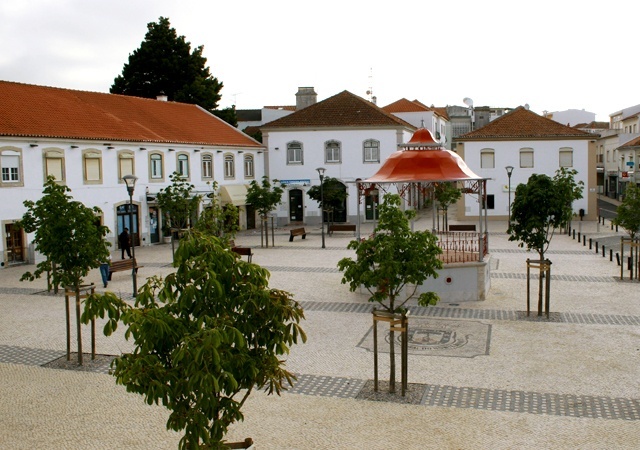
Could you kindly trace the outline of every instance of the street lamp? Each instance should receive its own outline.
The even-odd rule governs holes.
[[[507,172],[508,178],[508,225],[510,229],[511,223],[511,176],[514,169],[514,167],[512,166],[506,166],[505,168]]]
[[[321,196],[321,206],[320,210],[321,216],[322,243],[322,249],[326,248],[325,245],[324,222],[324,203],[323,186],[324,174],[326,169],[321,167],[316,169],[319,175],[320,182]]]
[[[138,178],[134,175],[130,174],[124,176],[123,179],[126,185],[127,190],[129,197],[129,216],[131,231],[131,238],[132,244],[131,248],[133,265],[132,266],[133,297],[136,297],[137,291],[137,277],[135,253],[135,228],[133,222],[133,206],[132,197],[134,192],[135,184]]]

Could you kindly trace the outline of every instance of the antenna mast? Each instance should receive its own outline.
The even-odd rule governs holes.
[[[378,103],[377,102],[377,98],[373,94],[373,86],[372,88],[373,82],[373,72],[372,74],[373,69],[371,68],[370,67],[369,83],[369,87],[366,93],[368,97],[368,100],[374,104]]]

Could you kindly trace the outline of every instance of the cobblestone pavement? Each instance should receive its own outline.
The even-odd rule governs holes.
[[[566,235],[555,235],[548,256],[552,261],[550,318],[526,315],[526,259],[535,257],[508,240],[501,224],[490,222],[491,292],[484,302],[448,302],[445,297],[435,308],[410,305],[410,317],[436,319],[453,330],[442,339],[462,347],[478,328],[470,328],[471,322],[484,324],[487,351],[464,358],[446,345],[430,354],[417,352],[409,355],[409,382],[416,401],[411,404],[365,400],[360,395],[373,377],[373,353],[360,345],[372,326],[366,294],[347,290],[335,265],[340,258],[353,255],[345,246],[353,236],[346,233],[326,237],[327,248],[320,249],[320,228],[307,227],[307,239],[289,243],[286,228],[276,230],[275,246],[261,249],[259,233],[242,232],[235,242],[254,248],[253,261],[271,271],[271,286],[291,291],[305,309],[308,343],[293,348],[286,365],[299,379],[281,398],[255,393],[245,406],[245,421],[233,426],[229,438],[236,441],[251,436],[261,449],[374,449],[627,448],[640,448],[640,305],[639,282],[620,279],[620,267],[605,254],[588,248],[588,238],[613,245],[622,234],[586,221],[580,227],[587,244]],[[44,281],[18,282],[20,275],[30,266],[15,266],[0,270],[0,420],[0,448],[15,449],[101,448],[153,449],[176,448],[180,435],[165,430],[167,411],[160,406],[147,406],[142,398],[119,387],[104,365],[85,372],[44,367],[66,354],[64,295],[46,292]],[[151,274],[166,275],[172,271],[169,244],[136,249],[141,265],[138,285]],[[120,329],[112,337],[97,336],[97,352],[112,356],[131,350]],[[131,274],[115,273],[107,289],[131,301]],[[388,377],[388,353],[380,357],[380,379]],[[103,290],[97,269],[86,279]],[[89,328],[83,328],[83,346],[90,349]],[[427,330],[421,338],[430,339],[442,329]],[[430,227],[431,221],[423,217],[415,226]]]

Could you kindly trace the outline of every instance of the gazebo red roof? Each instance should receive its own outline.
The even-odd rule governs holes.
[[[453,152],[444,148],[440,143],[435,140],[431,132],[424,128],[419,128],[408,143],[401,145],[402,149],[392,154],[385,162],[376,174],[363,181],[370,183],[388,183],[433,182],[479,180],[483,179],[471,170],[460,156]]]

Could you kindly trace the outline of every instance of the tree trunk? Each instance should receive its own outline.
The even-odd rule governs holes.
[[[81,333],[81,323],[80,316],[81,318],[80,301],[80,288],[78,284],[75,285],[76,303],[76,311],[77,333],[78,357],[78,364],[82,366],[83,364],[82,336]]]
[[[392,329],[393,327],[392,323],[389,323],[390,329],[389,335],[390,341],[390,365],[389,388],[389,393],[395,393],[395,337],[395,333]],[[392,315],[394,313],[394,309],[395,297],[390,295],[390,311]]]

